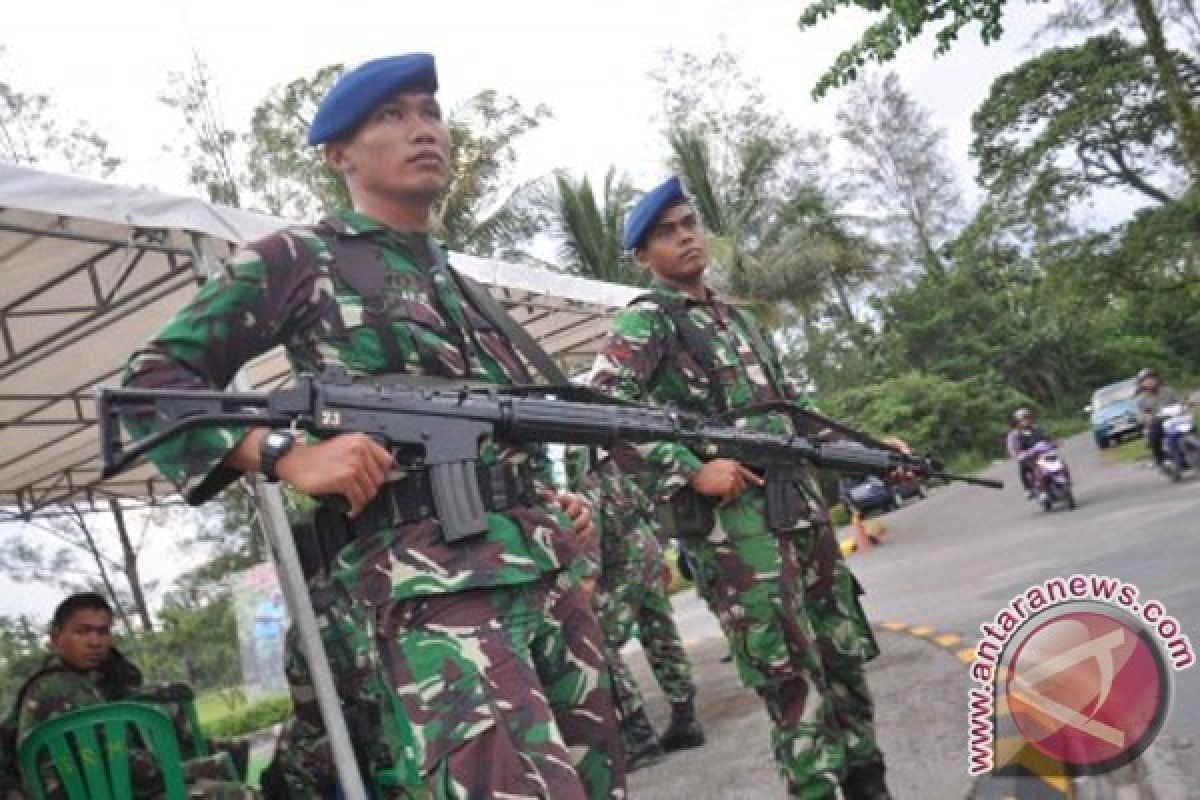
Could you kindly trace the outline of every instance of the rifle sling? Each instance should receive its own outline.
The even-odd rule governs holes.
[[[463,293],[482,315],[497,329],[506,336],[542,377],[544,382],[552,384],[568,384],[569,380],[547,352],[520,326],[486,288],[472,278],[452,267],[450,271]]]

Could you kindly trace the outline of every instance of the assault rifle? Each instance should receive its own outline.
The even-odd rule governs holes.
[[[946,473],[935,459],[857,443],[825,443],[803,436],[761,432],[675,410],[619,402],[595,391],[573,386],[435,388],[407,382],[356,382],[341,368],[331,368],[318,377],[302,375],[293,386],[260,393],[149,389],[99,389],[97,402],[105,478],[122,471],[147,452],[184,431],[220,425],[291,427],[323,438],[353,431],[369,434],[387,445],[403,468],[427,468],[437,516],[447,542],[485,532],[488,523],[475,467],[481,442],[486,436],[517,444],[550,442],[609,447],[620,441],[635,443],[669,440],[685,444],[704,459],[731,458],[762,471],[767,476],[769,497],[772,473],[793,473],[804,463],[837,471],[885,475],[901,468],[922,476],[1002,489],[1002,482]],[[161,427],[141,440],[128,446],[121,435],[120,416],[152,413]]]

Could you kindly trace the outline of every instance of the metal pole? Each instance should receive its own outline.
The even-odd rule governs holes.
[[[254,481],[254,493],[264,531],[276,560],[276,567],[282,590],[303,650],[306,654],[322,719],[324,723],[345,800],[368,800],[368,794],[359,769],[305,580],[279,488],[256,477]],[[197,263],[206,275],[216,274],[219,268],[200,235],[192,234]],[[243,376],[239,375],[233,381],[234,390],[246,391],[251,388]]]

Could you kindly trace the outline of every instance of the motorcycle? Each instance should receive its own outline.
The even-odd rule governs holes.
[[[1162,408],[1158,415],[1162,422],[1164,449],[1169,458],[1169,466],[1165,469],[1174,481],[1180,480],[1186,471],[1200,467],[1200,436],[1197,435],[1195,421],[1190,409],[1185,404],[1172,404]]]
[[[1052,511],[1056,505],[1063,504],[1070,510],[1074,510],[1076,505],[1069,468],[1061,458],[1056,444],[1049,441],[1040,441],[1029,450],[1033,466],[1033,485],[1037,493],[1037,499],[1045,511]]]

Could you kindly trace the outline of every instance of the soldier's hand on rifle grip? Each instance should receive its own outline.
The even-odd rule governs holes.
[[[364,433],[350,433],[340,435],[316,444],[309,445],[299,442],[277,463],[276,471],[280,478],[302,492],[313,496],[342,495],[349,504],[348,516],[357,516],[374,497],[386,480],[393,461],[389,451]]]
[[[554,493],[548,491],[543,493],[543,497],[547,500],[556,503],[559,507],[570,519],[575,532],[585,546],[590,546],[595,538],[596,530],[588,504],[580,495],[567,492]]]
[[[732,502],[750,485],[762,486],[764,482],[762,478],[733,459],[716,459],[706,463],[691,479],[691,486],[698,494],[722,498],[722,505]]]

